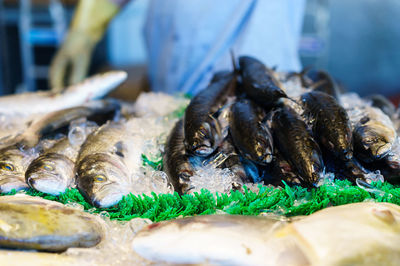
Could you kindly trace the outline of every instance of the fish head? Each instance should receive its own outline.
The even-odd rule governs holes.
[[[392,143],[390,136],[385,132],[385,128],[381,127],[377,123],[376,127],[364,126],[357,128],[356,133],[357,138],[355,139],[357,147],[360,148],[363,152],[367,153],[374,158],[378,159],[382,158],[389,153],[392,147]]]
[[[333,137],[329,138],[324,137],[320,137],[322,144],[331,151],[333,152],[336,157],[344,161],[353,159],[353,136],[351,127],[349,123],[345,124],[340,123],[336,125],[338,130],[333,132],[332,131]]]
[[[306,182],[314,186],[317,186],[322,176],[322,174],[324,170],[324,166],[322,157],[321,153],[319,149],[313,149],[311,152],[311,156],[308,157],[308,160],[304,160],[304,166],[306,178]]]
[[[70,159],[65,156],[61,154],[54,153],[50,153],[39,157],[32,161],[25,174],[25,179],[29,186],[39,191],[50,194],[54,195],[58,195],[65,192],[66,189],[71,185],[74,180],[75,173],[74,170],[74,163]]]
[[[3,152],[0,157],[0,192],[7,193],[14,189],[18,191],[22,189],[28,188],[28,187],[24,180],[25,165],[24,162],[25,157],[23,153],[16,149],[17,150],[8,150]]]
[[[278,99],[282,98],[286,98],[288,97],[286,93],[279,87],[277,86],[273,86],[271,89],[272,98],[277,100]]]
[[[258,134],[258,135],[255,139],[254,145],[255,145],[254,151],[255,153],[254,155],[257,160],[256,161],[261,164],[267,164],[271,162],[273,158],[273,149],[272,136],[269,134]]]
[[[219,124],[217,120],[212,118],[208,118],[206,122],[202,123],[202,124],[191,139],[185,139],[185,143],[186,149],[190,151],[194,154],[198,156],[205,157],[211,154],[216,148],[220,142],[221,138],[221,132]]]
[[[89,200],[95,207],[104,208],[115,205],[121,200],[123,196],[129,193],[130,186],[128,173],[125,170],[126,168],[122,161],[118,157],[103,153],[94,153],[81,160],[77,168],[77,184],[78,188],[88,201]]]

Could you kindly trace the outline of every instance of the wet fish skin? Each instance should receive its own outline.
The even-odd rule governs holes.
[[[396,139],[397,134],[393,124],[389,117],[383,113],[380,109],[373,107],[366,107],[362,109],[363,117],[356,122],[353,130],[355,155],[361,160],[367,163],[381,159],[389,153]]]
[[[190,217],[164,222],[156,223],[146,227],[140,231],[133,240],[133,250],[147,259],[159,262],[167,262],[175,264],[196,264],[209,263],[213,265],[265,265],[265,259],[270,253],[269,249],[265,247],[269,238],[273,233],[272,227],[280,228],[286,223],[278,220],[235,215],[202,215],[200,216]],[[172,245],[176,248],[175,251],[171,249]],[[184,252],[175,252],[179,249]],[[211,243],[214,248],[209,248]]]
[[[8,193],[14,189],[17,191],[29,188],[25,182],[24,177],[25,171],[29,163],[33,159],[36,154],[31,155],[24,152],[14,146],[10,147],[4,148],[0,151],[0,193]]]
[[[42,192],[54,195],[58,195],[65,192],[65,190],[75,184],[75,162],[79,153],[80,145],[71,145],[67,137],[61,139],[51,148],[40,155],[39,157],[32,161],[25,173],[25,179],[27,184],[32,188]]]
[[[396,109],[393,103],[388,99],[384,96],[380,94],[374,94],[364,97],[364,99],[371,101],[372,105],[373,106],[380,109],[388,116],[392,118],[395,114],[396,113]]]
[[[287,160],[293,168],[299,174],[299,178],[306,184],[316,186],[319,180],[324,167],[324,165],[320,148],[309,132],[308,132],[306,124],[301,119],[291,108],[285,106],[274,111],[272,118],[272,129],[274,140],[278,149]]]
[[[253,100],[264,107],[269,108],[274,105],[281,98],[287,98],[287,94],[283,91],[282,86],[278,80],[274,77],[274,73],[269,69],[261,62],[253,57],[245,56],[240,56],[239,59],[239,63],[242,80],[243,88],[246,94]]]
[[[131,176],[135,166],[140,160],[140,154],[135,154],[135,144],[132,136],[129,132],[129,127],[126,126],[127,123],[119,122],[108,122],[89,135],[80,150],[76,164],[77,181],[77,187],[84,197],[94,206],[104,208],[112,206],[118,203],[123,197],[129,193],[133,184]]]
[[[13,196],[2,196],[0,199],[0,219],[3,229],[0,233],[0,247],[5,248],[59,252],[64,251],[70,247],[91,247],[96,245],[101,241],[104,236],[102,222],[95,216],[53,201],[46,200],[39,197],[35,197],[24,195],[17,195]]]
[[[313,133],[319,143],[335,156],[343,160],[350,160],[353,156],[353,142],[352,129],[349,118],[345,110],[335,99],[335,98],[325,93],[317,91],[314,91],[303,94],[301,100],[304,107],[304,113],[312,122]]]
[[[101,98],[128,78],[127,77],[127,73],[123,71],[111,71],[102,74],[96,75],[85,80],[81,83],[66,88],[64,92],[60,94],[45,91],[39,92],[18,94],[0,97],[0,113],[7,115],[31,115],[33,114],[54,112],[63,109],[79,106],[91,100]],[[25,108],[29,102],[29,108]]]
[[[179,193],[184,193],[188,188],[188,182],[190,181],[190,177],[194,175],[194,169],[190,161],[189,156],[186,152],[184,142],[184,135],[183,120],[181,119],[176,123],[169,136],[165,146],[165,150],[163,158],[164,164],[164,170],[171,179],[175,190]]]
[[[185,146],[187,151],[198,156],[206,156],[211,154],[221,142],[224,136],[221,136],[220,127],[216,118],[212,115],[224,104],[227,99],[227,97],[234,94],[236,83],[236,76],[232,74],[221,78],[215,82],[210,84],[207,88],[201,91],[195,96],[193,98],[186,109],[184,117],[184,124]]]
[[[324,156],[323,157],[326,167],[326,172],[333,172],[337,178],[350,180],[355,183],[358,178],[362,180],[367,181],[366,176],[371,172],[364,167],[363,167],[361,163],[354,157],[352,159],[344,161],[330,156],[328,152],[323,152]]]
[[[298,177],[298,175],[293,171],[292,167],[287,160],[283,158],[282,154],[275,148],[274,158],[269,168],[264,171],[263,181],[266,184],[278,185],[282,186],[283,184],[282,180],[286,182],[286,184],[291,185],[301,185],[301,181]]]
[[[264,114],[258,107],[249,100],[240,99],[232,107],[230,131],[234,144],[245,158],[253,161],[259,164],[266,165],[272,161],[273,149],[274,149],[272,135],[267,125],[262,121]]]
[[[314,74],[308,75],[312,76],[313,83],[309,85],[313,91],[317,91],[326,93],[331,96],[335,98],[337,101],[341,101],[339,95],[341,90],[338,84],[332,76],[327,72],[323,70],[318,70],[313,73]]]
[[[158,263],[186,264],[249,265],[324,265],[328,266],[339,265],[396,265],[400,259],[400,241],[399,237],[400,227],[400,207],[394,204],[382,203],[362,202],[327,208],[305,217],[290,222],[277,220],[270,217],[250,217],[246,216],[218,215],[199,216],[172,220],[150,225],[141,230],[133,239],[132,246],[135,252],[148,259]]]

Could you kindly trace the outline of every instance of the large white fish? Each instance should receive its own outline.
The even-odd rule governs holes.
[[[50,91],[41,91],[10,95],[0,97],[0,114],[5,116],[9,115],[24,116],[47,113],[59,110],[82,105],[90,100],[97,99],[103,97],[120,84],[125,81],[127,77],[127,73],[123,71],[111,71],[105,73],[96,75],[89,78],[78,84],[66,88],[64,92],[60,94],[56,94]]]
[[[289,223],[264,217],[228,216],[214,215],[193,217],[152,224],[141,230],[133,240],[133,250],[145,258],[157,262],[179,264],[200,264],[204,263],[214,265],[398,265],[400,261],[400,206],[388,203],[379,203],[366,202],[327,208],[309,216]]]

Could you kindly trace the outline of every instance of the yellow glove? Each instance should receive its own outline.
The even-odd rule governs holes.
[[[74,84],[81,81],[86,77],[93,49],[103,36],[107,26],[110,21],[119,11],[119,6],[113,3],[109,0],[81,0],[78,5],[66,39],[62,46],[51,63],[50,72],[50,85],[53,92],[61,92],[65,85],[64,83],[67,79],[68,85]],[[67,68],[69,72],[67,77]]]

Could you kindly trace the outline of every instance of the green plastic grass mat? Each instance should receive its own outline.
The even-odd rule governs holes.
[[[131,194],[125,197],[116,207],[105,209],[97,209],[87,203],[77,189],[70,189],[60,196],[53,196],[30,190],[25,192],[30,195],[37,196],[63,203],[77,203],[82,205],[86,211],[102,214],[116,220],[129,220],[136,217],[147,218],[153,221],[159,221],[171,219],[180,216],[187,216],[213,214],[222,211],[229,214],[256,215],[265,212],[289,216],[300,215],[308,215],[323,208],[351,203],[366,201],[389,202],[400,205],[400,187],[392,185],[386,182],[374,184],[376,188],[367,190],[353,185],[348,181],[337,180],[333,182],[325,184],[318,188],[308,189],[300,187],[290,187],[284,184],[284,187],[260,186],[259,192],[254,192],[247,189],[242,193],[237,191],[229,194],[211,193],[206,190],[189,195],[167,194],[157,194],[137,196]],[[16,194],[14,192],[6,195]]]

